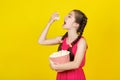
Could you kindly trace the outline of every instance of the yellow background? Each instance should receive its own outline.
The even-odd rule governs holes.
[[[120,70],[120,66],[119,62],[120,54],[119,48],[120,44],[120,18],[119,13],[120,15],[119,7],[120,1],[118,0],[0,0],[0,80],[55,80],[56,74],[56,72],[51,70],[49,66],[49,63],[48,58],[51,53],[57,50],[58,45],[54,46],[43,46],[38,44],[38,39],[41,33],[48,21],[50,17],[53,12],[59,12],[61,19],[53,24],[51,27],[49,32],[47,36],[48,38],[52,38],[65,33],[66,31],[62,29],[61,25],[62,26],[64,18],[71,10],[75,9],[79,9],[83,11],[88,17],[88,23],[85,29],[84,34],[85,37],[89,46],[86,57],[87,57],[86,62],[84,69],[86,76],[87,80],[119,80],[120,78],[119,74]]]

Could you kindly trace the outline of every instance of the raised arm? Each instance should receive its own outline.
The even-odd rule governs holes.
[[[61,43],[61,40],[62,36],[54,37],[56,38],[46,39],[46,38],[48,31],[52,23],[57,20],[59,16],[58,17],[58,13],[54,13],[48,23],[43,31],[40,36],[38,42],[39,44],[48,45],[52,45],[56,44]]]

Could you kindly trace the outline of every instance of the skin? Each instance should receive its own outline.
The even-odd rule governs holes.
[[[52,69],[58,71],[56,72],[61,72],[67,70],[75,69],[79,68],[79,67],[84,56],[84,54],[87,48],[87,44],[85,39],[84,38],[80,38],[82,39],[78,42],[77,47],[76,55],[75,56],[74,61],[63,64],[54,64],[51,60],[50,62],[50,66]],[[64,19],[65,24],[63,24],[63,28],[67,30],[68,32],[68,37],[66,39],[66,43],[70,45],[71,47],[71,42],[75,40],[76,39],[78,35],[77,33],[77,29],[79,26],[79,24],[75,22],[75,15],[74,11],[72,11],[66,16],[65,17],[65,21]],[[54,38],[48,39],[46,39],[46,36],[51,25],[53,23],[56,21],[56,18],[54,18],[59,16],[58,13],[54,13],[51,17],[51,18],[45,28],[41,34],[39,38],[38,43],[44,45],[53,45],[58,44],[63,42],[61,40],[62,36],[58,36]]]

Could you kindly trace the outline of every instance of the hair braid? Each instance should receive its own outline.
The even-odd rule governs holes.
[[[63,36],[61,40],[65,40],[63,39],[68,36],[68,32],[66,32]],[[61,42],[58,48],[58,52],[59,51],[61,50],[61,46],[62,44]]]

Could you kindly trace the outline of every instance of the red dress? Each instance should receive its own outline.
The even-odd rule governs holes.
[[[85,51],[84,57],[79,67],[79,68],[65,71],[61,72],[57,72],[57,78],[55,79],[60,80],[86,80],[83,69],[81,68],[84,66],[85,62],[85,57],[86,53]],[[64,38],[61,48],[63,49],[61,50],[67,50],[69,46],[66,42],[66,38]],[[83,35],[76,44],[72,47],[72,51],[75,56],[77,49],[77,45],[81,38],[83,38]]]

